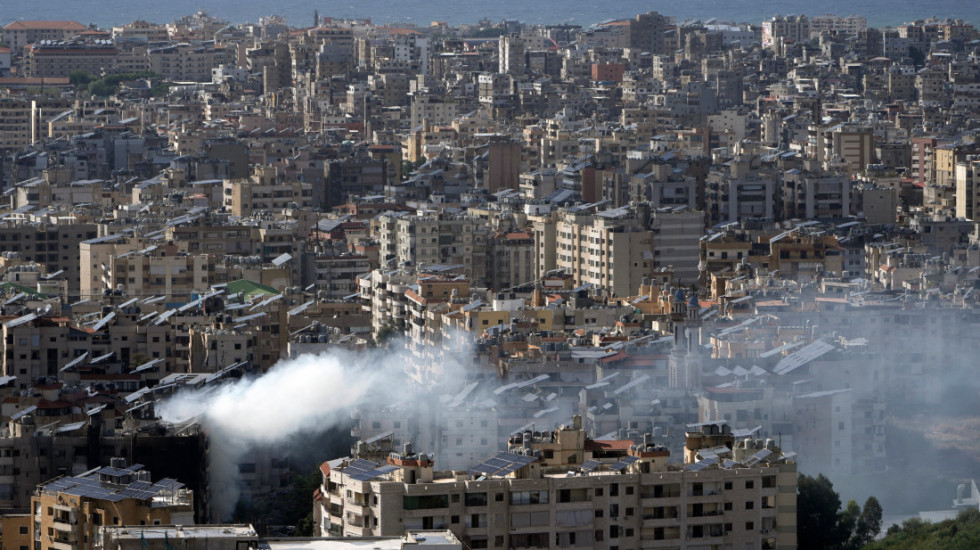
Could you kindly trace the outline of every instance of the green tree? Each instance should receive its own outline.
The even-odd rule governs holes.
[[[397,336],[397,329],[392,323],[387,323],[380,327],[374,337],[374,345],[378,347],[385,347],[391,339]]]
[[[842,538],[840,529],[841,511],[841,501],[830,480],[821,473],[816,478],[801,474],[798,479],[797,530],[798,546],[799,550],[827,550],[840,548],[846,538]]]
[[[74,70],[69,75],[69,82],[77,88],[87,87],[92,81],[96,80],[95,76],[82,70]]]
[[[870,543],[874,540],[881,531],[883,510],[879,502],[874,496],[870,496],[866,501],[857,522],[852,539],[861,547]]]
[[[853,500],[848,501],[845,507],[841,510],[841,501],[830,480],[820,473],[816,478],[800,474],[798,481],[797,530],[800,550],[859,550],[874,540],[881,529],[882,509],[877,499],[872,496],[867,499],[863,509]]]
[[[101,79],[91,82],[88,86],[89,93],[95,96],[103,97],[107,97],[115,93],[116,88],[108,83],[104,80]]]
[[[851,544],[852,535],[857,525],[861,512],[861,508],[853,498],[846,505],[840,515],[837,528],[838,534],[844,547],[850,550],[860,548],[860,544],[856,547]]]

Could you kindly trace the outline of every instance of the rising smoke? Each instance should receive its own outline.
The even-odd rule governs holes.
[[[281,361],[262,376],[244,378],[210,390],[182,391],[158,406],[158,412],[164,421],[176,423],[198,418],[210,434],[209,477],[214,513],[223,520],[230,519],[241,493],[238,465],[251,449],[259,446],[272,447],[286,443],[290,437],[307,432],[320,431],[349,422],[351,410],[372,403],[397,402],[405,387],[407,358],[405,352],[372,350],[361,354],[339,351],[315,355],[303,355],[295,359]]]

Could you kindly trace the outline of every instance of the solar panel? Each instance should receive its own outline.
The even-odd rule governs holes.
[[[685,470],[690,471],[700,471],[719,462],[717,458],[709,458],[692,464],[686,467]]]
[[[583,462],[580,468],[585,471],[593,471],[597,469],[602,464],[598,461],[589,459]]]
[[[125,498],[131,498],[139,500],[150,500],[157,494],[153,491],[138,489],[130,486],[115,494],[118,496]]]
[[[133,473],[131,471],[113,467],[109,466],[98,469],[96,473],[100,474],[104,474],[112,476],[118,476],[129,475]]]
[[[732,435],[737,439],[745,438],[751,435],[760,430],[762,426],[759,425],[752,429],[737,429],[732,431]]]
[[[729,469],[739,464],[739,463],[733,460],[729,459],[725,459],[722,464],[723,468],[728,469]]]
[[[18,412],[11,416],[10,420],[17,420],[33,412],[37,409],[37,406],[30,406]]]
[[[8,328],[12,328],[31,321],[39,317],[36,313],[31,313],[12,320],[3,324]]]
[[[774,453],[767,449],[762,449],[756,453],[751,457],[744,462],[748,466],[752,466],[763,460],[764,460]]]
[[[184,487],[184,484],[174,479],[170,478],[164,478],[155,483],[152,487],[152,490],[159,492],[163,490],[169,490],[173,491]]]
[[[531,463],[537,460],[537,458],[533,456],[521,455],[513,453],[505,452],[498,453],[498,458],[507,459],[511,461],[522,465],[526,465]]]
[[[482,474],[504,476],[515,471],[520,468],[529,464],[537,459],[536,457],[523,455],[501,451],[497,455],[470,469],[469,472],[475,474]]]
[[[630,456],[626,456],[616,463],[610,466],[610,469],[614,471],[621,471],[626,469],[629,465],[634,463],[640,460],[636,457]]]
[[[490,467],[497,468],[504,468],[511,464],[511,462],[497,457],[495,457],[486,461],[485,464]]]
[[[359,481],[368,481],[392,472],[399,468],[395,466],[386,465],[369,471],[360,471],[349,476],[353,479]]]
[[[59,372],[63,372],[68,369],[72,368],[80,363],[88,356],[89,352],[86,351],[61,368]]]
[[[394,431],[386,431],[370,438],[364,441],[367,444],[371,444],[386,438],[394,435]]]
[[[358,459],[348,465],[344,470],[344,472],[350,475],[360,472],[367,472],[375,469],[378,465],[377,463],[363,459]]]
[[[82,422],[77,422],[65,425],[60,427],[55,430],[56,433],[65,433],[77,430],[83,427],[87,423],[84,421],[80,421]]]

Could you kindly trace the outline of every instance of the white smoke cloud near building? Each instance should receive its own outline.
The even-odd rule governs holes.
[[[322,430],[348,422],[352,408],[371,402],[394,402],[405,389],[407,357],[401,352],[374,350],[365,353],[333,352],[328,354],[306,355],[279,363],[261,376],[248,377],[213,388],[181,391],[158,406],[158,413],[164,421],[176,423],[198,418],[208,431],[210,447],[209,470],[211,494],[215,514],[223,520],[230,518],[241,493],[238,464],[253,446],[274,446],[286,443],[289,438],[300,433]]]

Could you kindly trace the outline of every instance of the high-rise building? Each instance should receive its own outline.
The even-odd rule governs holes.
[[[525,51],[525,44],[523,39],[517,35],[501,36],[498,49],[498,63],[499,67],[498,72],[504,74],[522,74],[526,72],[527,66]]]
[[[780,40],[784,41],[797,43],[809,40],[810,34],[810,22],[806,15],[796,16],[793,15],[785,17],[777,15],[773,19],[762,22],[762,44],[764,48],[773,48],[778,46]]]

